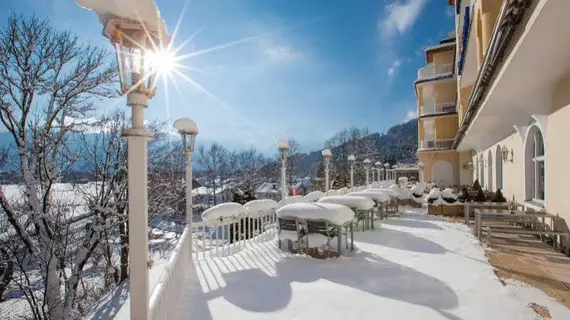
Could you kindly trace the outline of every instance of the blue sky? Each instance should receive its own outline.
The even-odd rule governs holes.
[[[262,151],[271,153],[278,138],[296,138],[305,152],[321,148],[325,139],[347,126],[368,127],[371,132],[383,132],[393,125],[413,116],[416,109],[413,85],[418,70],[425,62],[423,48],[438,41],[453,29],[453,11],[444,0],[287,0],[156,0],[169,31],[173,31],[179,18],[182,22],[173,46],[179,45],[195,33],[194,39],[181,50],[182,54],[254,36],[258,37],[182,62],[198,71],[183,70],[185,74],[208,90],[215,98],[202,92],[180,77],[175,77],[176,86],[171,83],[167,88],[168,96],[163,87],[147,109],[146,118],[172,122],[179,117],[190,117],[198,123],[201,132],[196,143],[217,141],[232,149],[253,146]],[[107,40],[101,36],[101,28],[94,14],[77,6],[72,0],[3,0],[0,21],[5,22],[10,12],[31,13],[33,9],[38,16],[50,18],[58,28],[70,28],[85,40],[112,49]],[[101,105],[101,113],[123,105]]]

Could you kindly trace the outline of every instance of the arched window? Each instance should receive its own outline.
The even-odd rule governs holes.
[[[496,170],[496,188],[499,189],[503,189],[503,165],[502,154],[502,150],[500,145],[497,145],[495,156],[496,166],[495,164]]]
[[[535,125],[530,127],[525,140],[525,171],[526,175],[525,179],[527,184],[526,189],[526,198],[529,200],[537,200],[541,201],[545,200],[545,150],[544,141],[542,133],[538,127]]]
[[[479,159],[476,155],[475,160],[474,166],[475,170],[474,171],[475,175],[474,180],[479,180]]]
[[[485,172],[484,167],[485,169],[485,164],[483,156],[483,154],[480,155],[479,164],[480,168],[479,169],[480,178],[479,179],[482,189],[485,189]]]
[[[488,185],[487,189],[490,191],[494,191],[493,187],[493,159],[492,152],[490,149],[488,152],[487,166],[488,172],[488,177],[487,181]]]

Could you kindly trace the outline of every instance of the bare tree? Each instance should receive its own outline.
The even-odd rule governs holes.
[[[85,167],[83,169],[96,181],[77,189],[81,190],[90,210],[88,211],[89,215],[100,215],[102,220],[106,227],[102,229],[102,239],[97,251],[105,264],[103,269],[107,286],[110,279],[117,283],[128,278],[128,238],[127,199],[128,182],[126,173],[127,155],[127,143],[122,137],[122,131],[128,127],[128,120],[125,113],[117,111],[110,115],[101,117],[96,123],[90,123],[88,128],[79,135],[83,146],[82,159]],[[115,265],[113,259],[115,246],[112,245],[115,237],[119,239],[120,263],[119,268]]]
[[[298,141],[293,139],[288,140],[289,147],[288,156],[286,164],[287,164],[287,173],[288,175],[287,180],[289,185],[293,185],[294,181],[298,174],[298,163],[301,157],[300,150],[300,145]]]
[[[208,149],[202,145],[198,148],[197,157],[197,163],[200,169],[205,173],[207,182],[206,186],[212,190],[213,202],[214,206],[218,202],[217,195],[220,191],[223,192],[225,182],[222,178],[227,178],[226,172],[228,163],[229,155],[228,151],[221,145],[217,143],[213,143]]]
[[[18,209],[0,189],[0,205],[18,239],[29,255],[18,264],[19,272],[25,274],[35,263],[43,279],[44,290],[35,290],[29,279],[19,282],[28,299],[34,319],[61,319],[70,317],[76,300],[77,289],[85,264],[101,239],[101,228],[92,227],[72,246],[66,247],[66,234],[69,230],[68,217],[53,199],[53,185],[72,167],[78,156],[78,150],[72,147],[70,139],[78,125],[74,120],[87,116],[97,101],[114,95],[115,69],[109,62],[111,58],[106,51],[80,43],[78,37],[70,32],[61,32],[53,29],[48,21],[13,15],[0,30],[0,120],[11,135],[18,151],[19,167],[24,183],[25,210]],[[91,218],[92,226],[105,224],[96,215]]]

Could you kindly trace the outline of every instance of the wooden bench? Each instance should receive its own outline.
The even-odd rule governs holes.
[[[558,237],[565,237],[568,244],[570,239],[570,233],[566,232],[548,230],[544,230],[528,229],[518,227],[494,226],[486,226],[487,236],[487,241],[490,246],[492,243],[492,234],[495,233],[511,234],[532,235],[536,235],[540,237],[542,242],[544,235],[553,236],[553,247],[556,248],[559,242]],[[567,247],[566,250],[565,255],[570,255],[570,251]]]

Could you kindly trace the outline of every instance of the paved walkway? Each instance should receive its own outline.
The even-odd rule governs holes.
[[[358,250],[352,255],[338,259],[322,260],[284,253],[276,248],[276,240],[257,244],[230,256],[197,260],[188,266],[184,289],[176,310],[178,318],[202,320],[217,319],[328,319],[487,319],[536,319],[536,314],[527,304],[537,303],[548,308],[554,319],[570,319],[570,311],[540,291],[531,287],[501,283],[486,258],[484,250],[466,226],[445,221],[410,210],[403,217],[385,220],[377,230],[357,233],[355,237]]]
[[[531,236],[521,236],[513,235],[497,234],[493,236],[493,247],[486,251],[490,262],[496,269],[498,275],[502,278],[508,278],[522,281],[540,289],[570,309],[570,258],[552,249],[552,247],[540,241],[537,237]]]

